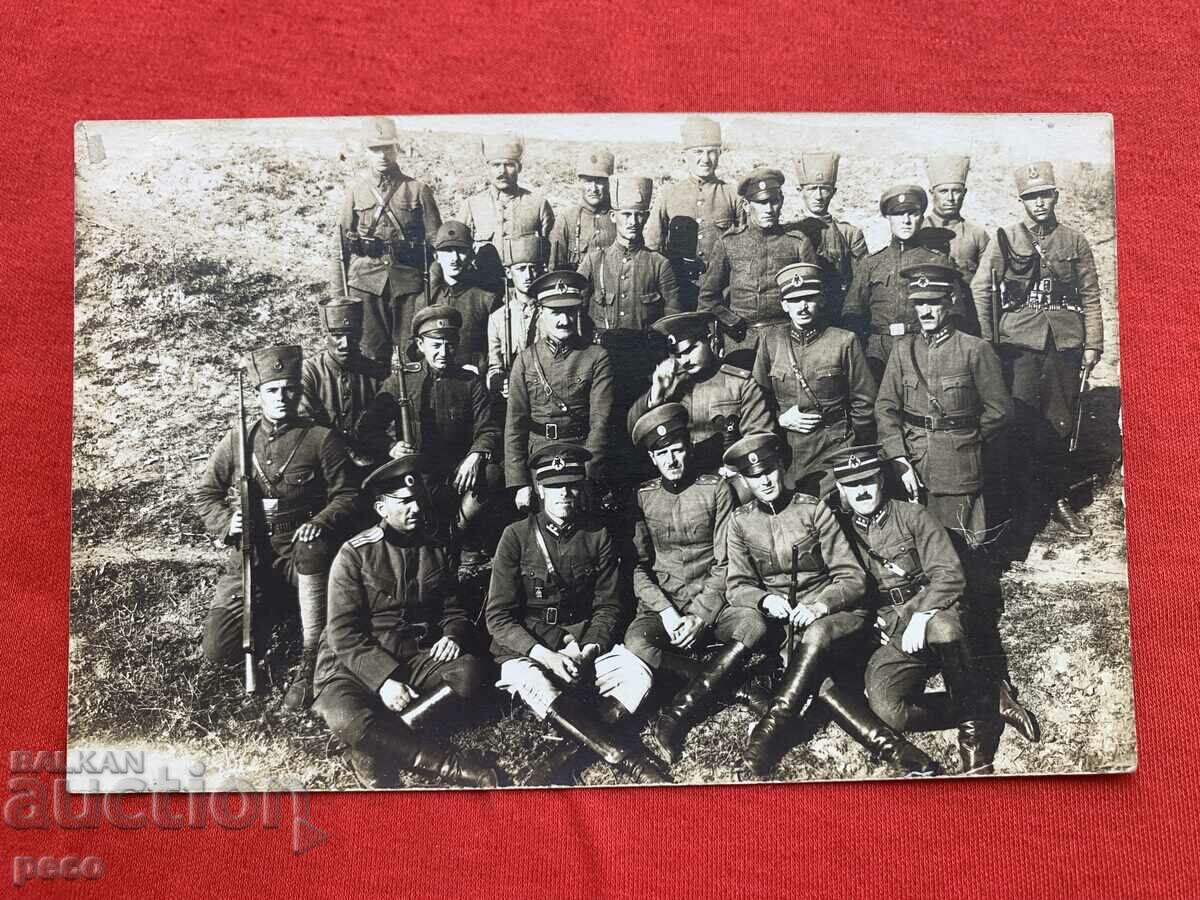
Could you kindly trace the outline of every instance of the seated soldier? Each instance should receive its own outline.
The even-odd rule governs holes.
[[[327,574],[333,557],[358,509],[358,479],[339,433],[300,417],[302,352],[299,346],[275,346],[251,352],[242,362],[257,388],[262,417],[248,426],[251,486],[256,511],[261,512],[254,523],[243,523],[241,510],[231,506],[227,498],[239,479],[239,434],[232,428],[214,449],[196,493],[198,511],[210,534],[233,547],[227,566],[218,581],[204,629],[203,650],[212,662],[231,663],[242,659],[243,644],[242,625],[243,590],[241,554],[236,547],[246,526],[257,539],[253,552],[255,580],[261,591],[254,618],[255,646],[263,643],[280,611],[298,591],[303,647],[301,662],[283,700],[286,708],[297,709],[310,705],[318,641],[325,623]]]
[[[389,461],[370,474],[364,484],[382,521],[343,544],[330,572],[329,623],[321,642],[314,707],[348,748],[351,764],[362,785],[371,788],[396,787],[402,771],[469,787],[496,787],[499,774],[471,751],[437,747],[418,736],[414,730],[445,709],[477,697],[491,668],[486,658],[474,654],[481,640],[459,603],[455,576],[443,550],[432,542],[423,528],[428,497],[421,476],[419,458],[411,455]]]
[[[363,475],[387,457],[386,446],[369,447],[359,443],[354,435],[355,423],[377,393],[382,382],[388,375],[388,367],[364,356],[359,348],[363,332],[363,301],[351,298],[324,300],[319,306],[322,328],[325,334],[325,348],[316,356],[307,356],[303,363],[300,414],[319,424],[336,430],[345,442],[353,461]]]
[[[487,338],[488,318],[498,302],[496,293],[480,284],[478,273],[471,267],[474,255],[471,230],[461,222],[447,221],[439,229],[433,245],[441,275],[441,283],[433,293],[433,303],[446,305],[455,309],[461,317],[458,359],[461,365],[481,375],[486,374],[487,360]],[[412,334],[416,336],[415,325]]]
[[[829,506],[795,489],[784,480],[786,446],[773,434],[752,434],[741,439],[725,453],[725,461],[745,476],[756,499],[734,510],[728,530],[728,600],[734,606],[759,610],[772,620],[788,623],[788,637],[783,640],[784,673],[768,713],[753,727],[745,755],[754,775],[767,775],[778,761],[787,732],[808,698],[818,692],[839,725],[874,754],[911,774],[937,774],[938,764],[875,717],[861,698],[825,679],[835,658],[843,657],[868,635],[872,616],[865,607],[866,576]]]
[[[694,472],[691,462],[691,445],[686,408],[670,402],[643,414],[633,429],[632,442],[646,450],[661,476],[643,484],[637,492],[634,533],[637,559],[632,582],[638,601],[638,614],[625,633],[625,645],[657,672],[669,652],[691,653],[703,646],[702,636],[710,634],[722,643],[719,651],[708,660],[657,719],[652,736],[660,753],[671,762],[678,760],[687,729],[700,716],[713,693],[737,675],[767,631],[761,612],[725,603],[726,564],[726,528],[733,500],[721,477]]]
[[[438,525],[450,524],[452,543],[462,550],[462,564],[478,563],[482,548],[474,523],[502,485],[502,473],[496,458],[500,447],[500,434],[481,377],[455,363],[461,317],[457,311],[445,305],[434,305],[418,312],[413,321],[415,347],[409,348],[409,357],[422,360],[405,364],[383,384],[374,401],[358,422],[358,436],[371,443],[394,424],[397,439],[389,451],[393,457],[423,453],[422,469],[431,486]],[[406,418],[412,434],[404,434]]]
[[[640,746],[627,746],[612,733],[611,724],[637,709],[651,686],[650,667],[614,639],[621,611],[617,585],[617,563],[607,531],[581,509],[589,452],[578,445],[560,442],[543,446],[529,461],[542,510],[506,527],[495,554],[486,610],[487,627],[493,639],[491,651],[500,664],[500,687],[523,700],[540,720],[549,721],[563,736],[586,747],[639,782],[650,784],[669,780]],[[526,783],[552,783],[552,775],[536,770]]]
[[[823,497],[835,488],[828,460],[841,449],[874,437],[874,405],[877,389],[858,340],[852,332],[830,326],[826,317],[827,289],[820,264],[798,263],[782,268],[777,275],[782,307],[790,322],[763,330],[752,373],[764,392],[790,447],[791,463],[786,477],[809,493]]]
[[[1038,739],[1037,719],[1016,701],[1002,681],[999,693],[989,674],[977,664],[959,611],[966,582],[961,563],[945,530],[928,509],[886,497],[879,445],[849,448],[833,463],[839,497],[846,516],[846,530],[865,568],[878,610],[877,624],[884,644],[871,655],[866,671],[866,690],[872,710],[897,731],[942,730],[957,727],[964,775],[990,774],[1004,719],[1030,740]],[[941,670],[947,691],[926,693],[926,681]]]

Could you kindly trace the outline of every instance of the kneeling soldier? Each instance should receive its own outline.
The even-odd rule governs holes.
[[[457,310],[441,304],[422,309],[414,318],[415,350],[423,361],[404,365],[384,383],[371,406],[360,419],[358,431],[365,441],[374,442],[395,422],[397,440],[389,450],[393,457],[423,453],[423,472],[432,487],[436,507],[429,513],[451,523],[456,547],[463,541],[465,563],[478,562],[480,544],[471,526],[502,486],[502,471],[496,459],[500,449],[500,433],[482,377],[455,362],[462,318]],[[411,409],[412,434],[404,434],[404,405]]]
[[[542,510],[506,527],[494,557],[486,618],[501,676],[498,686],[521,698],[541,720],[548,720],[566,737],[583,745],[642,784],[669,781],[641,747],[627,747],[611,733],[611,724],[636,710],[651,686],[650,667],[623,646],[614,644],[614,631],[621,614],[618,592],[617,563],[608,534],[600,524],[583,514],[581,506],[589,451],[560,441],[543,447],[529,460]],[[600,700],[581,701],[579,694],[599,695]],[[532,781],[547,783],[540,773]]]
[[[318,695],[314,706],[334,733],[350,747],[350,760],[360,781],[369,787],[395,787],[402,770],[470,787],[496,787],[498,774],[470,751],[439,748],[419,738],[413,730],[443,708],[473,699],[483,686],[490,667],[485,658],[471,653],[479,641],[458,599],[455,578],[443,550],[429,541],[422,528],[428,501],[416,455],[387,462],[367,477],[363,487],[374,495],[380,524],[358,534],[341,548],[330,572],[329,625],[322,640],[316,681]]]
[[[966,582],[962,566],[945,530],[929,511],[917,505],[887,498],[878,444],[847,449],[834,467],[841,504],[848,518],[847,532],[858,551],[878,603],[878,624],[884,645],[872,654],[866,670],[866,688],[871,707],[886,723],[900,731],[940,730],[957,727],[963,774],[989,774],[1003,725],[1001,715],[1026,737],[1036,738],[1036,721],[1004,688],[1002,698],[987,673],[977,665],[959,610]],[[937,670],[942,672],[947,692],[925,693],[926,682]]]
[[[303,645],[301,664],[285,696],[284,705],[294,710],[311,704],[317,645],[325,623],[327,578],[330,563],[358,510],[358,479],[339,433],[298,416],[301,393],[302,350],[297,346],[277,346],[251,352],[242,362],[257,386],[262,418],[249,427],[252,487],[265,521],[250,533],[269,537],[252,550],[264,606],[277,607],[294,588],[298,593]],[[230,507],[227,497],[238,481],[238,433],[231,429],[213,451],[197,493],[197,508],[210,534],[235,546],[244,526],[240,511]],[[227,663],[242,658],[242,589],[241,555],[235,548],[217,585],[216,596],[204,626],[203,651],[212,662]],[[261,640],[270,632],[271,615],[255,615],[254,627]]]
[[[634,534],[637,556],[633,584],[639,603],[638,614],[626,632],[625,645],[656,671],[662,666],[664,655],[674,649],[687,653],[697,649],[699,638],[708,631],[723,645],[657,718],[653,734],[658,751],[673,763],[678,759],[688,726],[703,714],[705,702],[742,668],[768,629],[758,610],[729,606],[725,600],[726,562],[726,529],[733,499],[720,475],[697,474],[692,464],[687,412],[681,404],[670,403],[657,407],[640,417],[633,429],[633,442],[646,451],[662,476],[644,483],[637,492]]]
[[[747,479],[756,499],[734,510],[728,530],[728,600],[734,606],[759,610],[772,619],[787,622],[789,636],[784,643],[785,670],[769,711],[753,728],[745,755],[753,773],[762,776],[774,769],[790,726],[809,697],[819,692],[838,725],[875,755],[911,774],[935,774],[940,770],[932,759],[886,726],[870,710],[862,698],[825,680],[832,662],[854,640],[868,638],[871,617],[865,606],[866,576],[829,506],[789,486],[784,479],[786,448],[776,434],[752,434],[741,439],[726,452],[724,459]],[[793,629],[802,631],[793,641]]]

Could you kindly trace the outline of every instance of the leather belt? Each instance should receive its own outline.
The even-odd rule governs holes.
[[[269,535],[284,533],[295,530],[305,523],[311,520],[316,511],[307,507],[301,509],[282,512],[269,513],[265,514],[265,520],[266,530]]]
[[[898,337],[907,334],[917,334],[921,333],[921,329],[919,325],[912,325],[905,323],[892,323],[885,325],[880,325],[872,323],[870,327],[870,333],[876,335]]]
[[[979,427],[980,421],[977,415],[968,414],[956,416],[919,416],[904,410],[901,415],[906,424],[927,429],[933,431],[942,431],[960,429],[973,429]]]
[[[894,606],[901,606],[924,590],[925,585],[921,583],[911,583],[906,585],[885,589],[881,588],[879,592],[882,598],[887,599]]]
[[[845,421],[848,415],[848,411],[845,406],[835,407],[835,408],[823,411],[821,420],[818,427],[825,427]]]
[[[553,441],[566,439],[567,440],[587,437],[589,427],[579,423],[558,424],[554,423],[543,423],[532,421],[528,424],[530,432]]]

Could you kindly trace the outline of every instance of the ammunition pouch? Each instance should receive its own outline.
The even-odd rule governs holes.
[[[294,531],[314,516],[319,510],[310,506],[292,507],[281,507],[271,504],[269,500],[263,500],[263,519],[267,535],[272,536],[288,533]]]
[[[347,232],[345,240],[351,254],[376,259],[387,258],[391,265],[408,267],[423,270],[425,265],[425,255],[422,242],[401,238],[389,240],[373,235],[367,235],[356,232]]]

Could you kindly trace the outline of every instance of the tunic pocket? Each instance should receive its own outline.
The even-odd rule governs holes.
[[[943,402],[947,413],[965,413],[974,411],[977,407],[977,394],[972,376],[968,373],[960,373],[942,377],[941,382]]]

